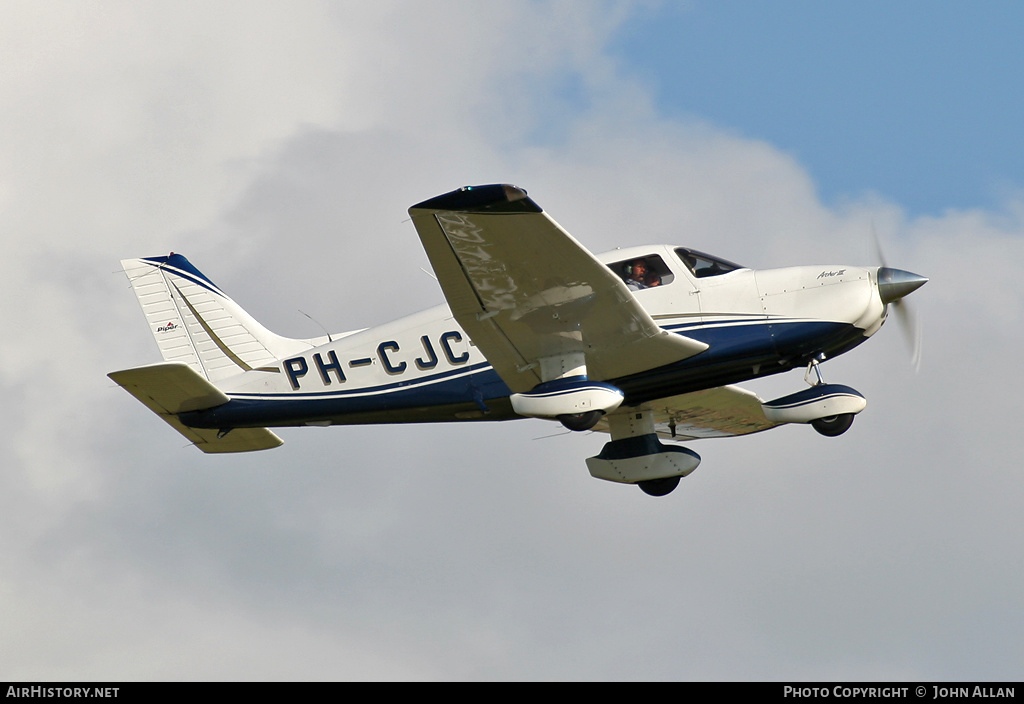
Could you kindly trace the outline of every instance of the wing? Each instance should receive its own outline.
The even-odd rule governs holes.
[[[656,400],[643,405],[653,411],[655,427],[659,436],[679,441],[716,437],[730,437],[763,431],[778,426],[766,418],[760,398],[754,393],[735,386],[725,386]],[[594,429],[608,433],[608,420],[601,420]]]
[[[628,375],[684,359],[708,348],[704,343],[664,331],[637,302],[622,280],[592,255],[526,196],[526,192],[513,186],[491,185],[464,188],[415,205],[408,210],[455,318],[514,393],[528,391],[546,379],[541,370],[546,361],[583,358],[590,380],[604,380]]]

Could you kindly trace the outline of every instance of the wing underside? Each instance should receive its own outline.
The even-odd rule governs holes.
[[[731,437],[764,431],[778,426],[766,418],[762,405],[762,400],[754,393],[736,386],[724,386],[660,399],[643,404],[643,408],[652,411],[655,428],[660,437],[678,441],[686,441],[716,437]],[[603,419],[593,429],[605,432],[609,430],[608,420]]]

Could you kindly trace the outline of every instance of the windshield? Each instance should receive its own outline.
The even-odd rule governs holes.
[[[676,253],[682,261],[696,278],[701,278],[728,273],[745,267],[695,250],[684,248],[676,248]]]

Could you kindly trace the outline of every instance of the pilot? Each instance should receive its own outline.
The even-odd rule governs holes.
[[[647,287],[656,287],[662,285],[662,279],[660,275],[652,271],[653,272],[648,273],[644,281]]]
[[[648,268],[645,259],[636,259],[625,267],[625,283],[629,289],[635,291],[648,288],[646,281],[648,274]]]

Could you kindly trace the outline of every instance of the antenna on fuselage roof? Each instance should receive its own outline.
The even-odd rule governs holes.
[[[317,320],[311,316],[300,309],[299,308],[299,312],[312,321],[318,325],[324,331],[327,336],[329,342],[333,342],[332,336],[324,326]]]

